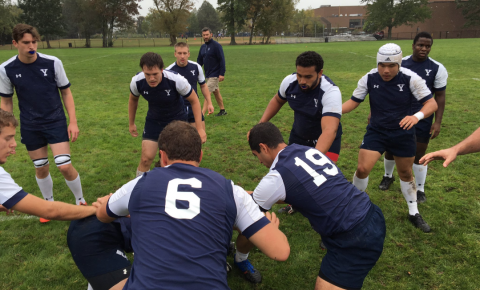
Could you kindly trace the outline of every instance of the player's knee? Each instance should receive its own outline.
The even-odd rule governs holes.
[[[412,168],[398,168],[397,166],[397,172],[401,180],[411,180],[412,174]]]
[[[70,154],[60,154],[62,155],[58,155],[54,156],[55,160],[55,163],[61,173],[64,175],[69,173],[73,167],[71,164],[71,159]]]
[[[358,164],[356,172],[356,176],[360,178],[365,178],[362,176],[368,176],[369,172],[368,168],[362,164]]]
[[[145,156],[142,155],[141,159],[141,163],[145,165],[149,165],[153,162],[154,158],[155,157]]]
[[[32,160],[34,165],[37,170],[41,170],[41,168],[47,167],[48,169],[49,163],[48,157],[43,157],[45,158],[41,158],[33,160]]]

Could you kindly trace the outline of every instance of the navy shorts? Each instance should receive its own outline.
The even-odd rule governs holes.
[[[429,118],[420,120],[416,125],[415,125],[416,137],[417,142],[422,143],[428,144],[430,140],[431,136],[430,132],[432,125],[432,120]]]
[[[337,163],[339,156],[341,148],[341,138],[342,134],[343,134],[341,125],[339,125],[336,138],[334,140],[326,155],[333,161]],[[293,129],[290,134],[289,139],[288,145],[295,144],[311,147],[315,148],[318,140],[318,138],[313,140],[307,140],[297,135]]]
[[[84,277],[86,278],[95,290],[109,289],[116,284],[124,279],[129,277],[131,266],[130,262],[125,255],[125,251],[131,252],[131,248],[126,246],[126,242],[122,233],[122,227],[120,223],[102,223],[94,215],[83,219],[72,221],[69,228],[67,236],[67,243],[74,261]]]
[[[406,130],[400,129],[386,130],[375,128],[368,124],[367,131],[361,144],[360,148],[373,151],[376,151],[382,154],[386,151],[398,157],[414,157],[416,153],[416,144],[415,129]]]
[[[28,129],[20,128],[21,138],[21,143],[26,145],[26,149],[29,151],[33,151],[39,149],[48,145],[49,144],[55,144],[65,142],[69,142],[68,132],[68,128],[66,124],[62,125],[62,126],[49,129],[30,130]]]
[[[186,106],[186,110],[188,115],[188,122],[190,123],[194,123],[195,121],[194,115],[192,110],[191,106]],[[204,115],[202,113],[202,121],[206,120],[204,119]]]
[[[159,136],[160,134],[163,130],[169,123],[173,121],[174,120],[166,121],[161,121],[146,119],[143,133],[142,138],[143,136],[143,140],[149,140],[151,141],[158,142]],[[186,118],[186,114],[184,114],[180,115],[185,117],[184,118],[174,119],[176,120],[187,121]]]
[[[371,202],[371,207],[363,221],[358,224],[350,231],[338,234],[328,237],[322,237],[322,240],[328,250],[322,261],[319,276],[328,282],[342,288],[349,289],[360,289],[366,276],[380,258],[383,248],[386,232],[385,220],[382,212],[379,207]]]

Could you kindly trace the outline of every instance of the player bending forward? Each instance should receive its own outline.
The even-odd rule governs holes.
[[[347,181],[336,165],[325,155],[315,148],[294,144],[286,146],[278,128],[270,122],[258,124],[251,129],[249,137],[249,144],[252,152],[270,171],[260,182],[253,193],[253,198],[258,205],[265,210],[269,210],[278,201],[290,204],[308,219],[313,229],[322,236],[322,240],[328,250],[322,261],[319,273],[316,282],[315,289],[360,289],[366,276],[376,263],[382,253],[386,230],[385,221],[381,210],[371,202],[367,194],[359,190]]]
[[[234,226],[264,253],[272,259],[283,261],[288,258],[290,250],[286,237],[278,228],[279,221],[274,214],[263,215],[248,193],[219,174],[208,169],[198,167],[202,157],[201,140],[197,130],[185,122],[175,121],[166,126],[160,135],[158,142],[161,158],[161,168],[156,168],[126,184],[111,196],[100,197],[94,205],[98,207],[97,216],[102,222],[110,222],[119,217],[131,214],[132,232],[132,246],[135,253],[135,257],[130,275],[124,289],[172,289],[178,289],[180,284],[182,289],[229,289],[227,283],[226,256]]]

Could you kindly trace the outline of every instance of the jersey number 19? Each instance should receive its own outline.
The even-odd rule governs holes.
[[[313,182],[318,186],[322,185],[327,179],[324,174],[330,176],[334,176],[338,174],[338,170],[336,166],[332,164],[330,160],[318,150],[312,148],[305,152],[305,156],[307,160],[314,164],[314,165],[323,166],[327,164],[331,165],[331,168],[324,168],[321,174],[315,170],[309,165],[304,161],[298,157],[295,157],[295,165],[303,168],[309,175],[313,177]],[[320,156],[320,159],[317,159],[316,156]]]

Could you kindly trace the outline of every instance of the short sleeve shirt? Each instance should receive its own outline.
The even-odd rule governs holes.
[[[176,61],[165,69],[169,70],[174,71],[186,78],[189,83],[194,91],[199,97],[197,90],[197,83],[201,85],[205,83],[205,77],[201,66],[197,63],[189,60],[187,65],[184,67],[179,67]],[[189,102],[185,100],[185,105],[190,106]]]
[[[14,206],[28,194],[20,187],[15,183],[10,174],[5,171],[2,166],[0,169],[0,202],[5,208],[10,209]]]

